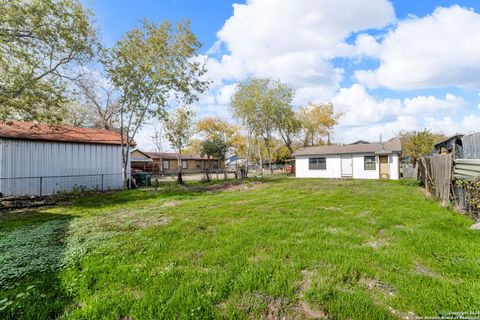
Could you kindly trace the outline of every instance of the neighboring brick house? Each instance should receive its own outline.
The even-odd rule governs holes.
[[[131,152],[131,166],[132,170],[139,170],[145,172],[150,172],[156,174],[169,174],[178,172],[178,153],[168,153],[146,152],[136,149]],[[192,173],[201,172],[207,169],[215,170],[219,168],[224,170],[225,166],[224,162],[217,159],[212,159],[208,160],[207,157],[203,157],[192,155],[182,155],[181,159],[182,169],[183,173]]]

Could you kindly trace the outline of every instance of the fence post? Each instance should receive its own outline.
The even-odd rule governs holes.
[[[40,182],[39,190],[40,188],[39,192],[39,195],[42,196],[42,191],[43,177],[41,177],[43,176],[39,177],[39,184]]]
[[[104,174],[102,174],[101,177],[101,191],[104,191]]]

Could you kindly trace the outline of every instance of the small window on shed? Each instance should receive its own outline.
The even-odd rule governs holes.
[[[200,169],[201,167],[201,160],[196,160],[196,168]]]
[[[376,170],[376,167],[375,156],[364,156],[364,170]]]
[[[318,158],[309,158],[309,170],[326,170],[326,159],[325,157],[322,157]]]
[[[182,167],[183,169],[187,169],[188,167],[188,161],[186,160],[182,160]]]
[[[167,160],[163,160],[163,166],[164,170],[169,170],[169,161]]]

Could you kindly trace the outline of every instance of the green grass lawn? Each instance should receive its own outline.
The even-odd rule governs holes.
[[[332,319],[394,319],[409,316],[436,316],[450,312],[480,311],[480,232],[468,229],[473,221],[426,198],[412,182],[302,179],[278,178],[221,184],[193,184],[182,188],[169,184],[157,190],[135,190],[75,199],[55,207],[0,214],[0,318],[135,319],[281,318],[294,319],[328,317]]]

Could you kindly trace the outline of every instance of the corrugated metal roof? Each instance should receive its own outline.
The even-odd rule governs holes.
[[[401,145],[400,140],[396,139],[392,139],[383,143],[378,142],[374,143],[365,143],[346,145],[340,145],[318,146],[302,148],[296,151],[292,156],[313,155],[345,154],[360,153],[371,153],[380,154],[401,153]]]
[[[64,125],[50,125],[41,123],[13,121],[7,121],[5,122],[0,122],[0,138],[49,141],[82,143],[95,144],[102,144],[121,145],[121,134],[117,131],[100,129],[86,128],[82,128]]]
[[[446,142],[451,141],[449,140],[454,140],[462,138],[464,135],[465,134],[457,133],[456,134],[446,138],[436,143],[435,146],[436,147],[445,143]]]

